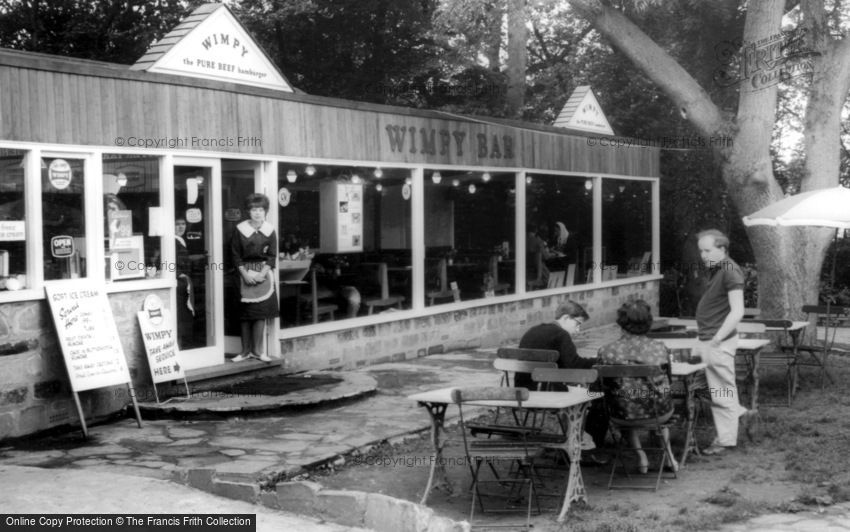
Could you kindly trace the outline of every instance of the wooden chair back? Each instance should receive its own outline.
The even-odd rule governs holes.
[[[556,369],[558,365],[554,362],[539,362],[523,360],[496,358],[493,363],[495,369],[505,372],[518,372],[531,374],[536,368],[543,368]]]
[[[745,319],[740,323],[754,323],[763,324],[766,328],[770,328],[787,330],[794,323],[790,320],[780,319]]]
[[[466,402],[491,400],[510,401],[516,401],[520,408],[522,402],[528,400],[529,396],[529,390],[525,388],[501,387],[466,387],[453,389],[451,393],[451,398],[454,404],[459,404]]]
[[[554,350],[523,348],[514,348],[502,347],[497,350],[497,358],[521,360],[540,362],[557,362],[560,356],[559,352]]]
[[[547,288],[558,288],[563,286],[566,271],[550,271],[547,284]]]
[[[574,384],[587,385],[597,381],[598,377],[598,372],[594,369],[566,369],[560,368],[556,369],[536,368],[532,373],[532,380],[538,383],[538,385],[555,383],[566,384]]]
[[[575,283],[576,271],[577,265],[574,263],[569,264],[566,273],[564,286],[573,286]]]
[[[746,337],[753,337],[757,336],[762,337],[766,334],[766,324],[750,321],[741,321],[736,327],[739,336]]]
[[[850,318],[850,307],[838,305],[830,305],[828,310],[826,305],[805,305],[801,308],[803,312],[809,314],[816,314],[820,316],[841,317],[845,317]]]
[[[664,331],[654,332],[652,331],[648,332],[646,336],[653,339],[679,339],[696,338],[698,335],[697,331],[690,331],[681,330],[677,331]]]
[[[654,365],[646,365],[618,364],[616,365],[603,365],[595,366],[599,377],[603,379],[610,378],[618,378],[627,377],[631,378],[638,377],[653,377],[664,374],[660,366]]]

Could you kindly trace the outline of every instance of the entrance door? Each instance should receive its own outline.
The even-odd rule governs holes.
[[[216,230],[221,227],[220,194],[220,162],[216,160],[175,157],[173,171],[174,181],[175,235],[176,256],[175,271],[177,282],[176,319],[177,323],[178,343],[185,368],[190,369],[224,364],[224,352],[223,319],[221,310],[223,298],[223,278],[222,235]]]
[[[237,225],[249,217],[244,208],[244,201],[247,196],[262,189],[261,163],[253,161],[223,160],[222,167],[221,205],[220,212],[224,213],[220,224],[222,239],[222,251],[224,259],[224,316],[225,352],[231,354],[241,353],[240,322],[239,308],[240,302],[239,283],[231,255],[231,237]]]

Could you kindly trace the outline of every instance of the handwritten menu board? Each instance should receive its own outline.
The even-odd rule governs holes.
[[[320,187],[320,229],[321,251],[329,253],[363,252],[363,186],[359,184],[324,182]]]
[[[59,283],[47,285],[45,289],[73,391],[81,391],[129,383],[131,378],[107,297],[101,286],[85,280],[76,280],[72,283]]]

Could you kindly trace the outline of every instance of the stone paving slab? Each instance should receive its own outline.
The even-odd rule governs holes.
[[[8,447],[0,449],[0,464],[77,468],[119,468],[123,474],[137,469],[139,475],[147,477],[157,469],[159,478],[173,478],[197,470],[258,483],[295,475],[307,467],[335,460],[340,456],[388,440],[392,440],[430,428],[430,421],[425,411],[415,403],[406,399],[407,395],[434,388],[478,384],[498,384],[498,375],[492,367],[493,351],[482,351],[371,366],[347,373],[341,392],[334,392],[334,398],[378,388],[381,392],[344,404],[312,408],[303,412],[285,412],[272,415],[216,419],[144,420],[142,429],[131,419],[91,427],[89,441],[83,441],[78,432],[39,440],[40,449],[36,451]],[[302,394],[311,406],[326,400],[328,392],[314,389]],[[222,412],[235,407],[230,397],[219,404],[203,404],[200,410]],[[192,405],[187,400],[178,406],[188,410]],[[449,413],[451,420],[457,413]]]
[[[763,515],[744,522],[727,525],[714,532],[844,532],[850,530],[850,503],[843,503],[834,506],[823,508],[819,511],[809,511],[797,513],[773,514]]]
[[[297,531],[302,532],[366,532],[366,529],[336,525],[206,493],[170,482],[133,475],[92,470],[53,470],[7,465],[0,465],[0,476],[6,485],[14,485],[15,489],[0,489],[0,508],[12,513],[53,514],[109,513],[114,514],[251,514],[257,516],[257,532]],[[50,496],[44,496],[45,489],[50,486]]]
[[[164,403],[148,402],[138,403],[143,417],[183,416],[215,414],[220,415],[224,414],[235,415],[240,413],[253,414],[279,412],[294,408],[302,408],[356,398],[376,391],[376,381],[366,374],[354,372],[310,372],[303,375],[304,379],[317,374],[342,379],[339,383],[325,384],[302,390],[298,390],[279,396],[236,394],[212,391],[201,391],[192,394],[191,398],[176,397]]]

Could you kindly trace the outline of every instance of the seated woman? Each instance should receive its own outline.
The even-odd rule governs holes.
[[[623,304],[617,311],[617,322],[624,332],[620,339],[600,348],[598,354],[598,363],[605,365],[631,364],[646,365],[662,365],[668,363],[668,355],[666,347],[660,342],[646,337],[653,320],[650,306],[642,299]],[[657,413],[659,422],[664,422],[669,419],[673,412],[673,406],[670,394],[670,383],[665,373],[655,377],[651,383],[645,378],[621,378],[607,383],[606,396],[610,417],[631,422],[645,420],[654,422]],[[627,436],[639,459],[639,472],[646,473],[648,469],[648,461],[636,431],[628,431]],[[678,465],[669,453],[673,469],[677,471]],[[665,441],[669,441],[669,434],[664,434]]]

